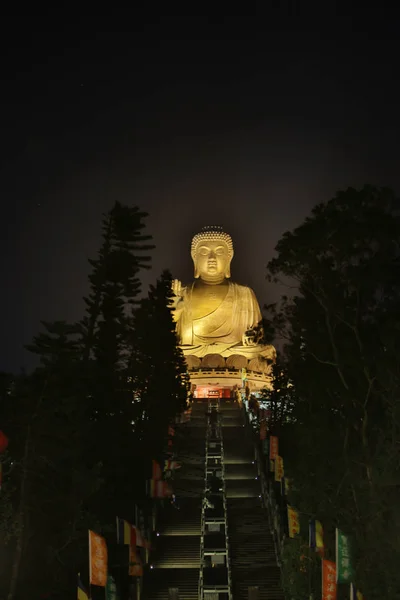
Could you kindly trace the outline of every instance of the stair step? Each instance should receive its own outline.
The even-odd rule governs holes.
[[[158,530],[161,535],[195,535],[199,536],[201,532],[201,501],[197,498],[185,498],[179,497],[177,501],[180,508],[178,510],[170,505],[162,511],[158,525]]]
[[[244,464],[237,464],[233,463],[225,465],[225,481],[236,480],[245,480],[252,479],[254,480],[257,475],[257,470],[256,465],[251,462]]]
[[[273,537],[269,529],[267,513],[260,501],[260,484],[254,459],[253,442],[247,428],[243,426],[243,409],[235,402],[220,400],[219,407],[223,442],[225,474],[227,517],[234,600],[248,600],[248,587],[259,586],[259,600],[284,600],[280,578],[280,570],[277,564]],[[167,503],[161,512],[158,528],[160,534],[156,539],[156,548],[151,555],[152,569],[145,573],[142,600],[168,600],[168,588],[179,588],[179,600],[198,600],[198,588],[200,560],[201,497],[204,491],[205,459],[205,449],[208,402],[201,400],[192,404],[191,420],[177,428],[177,433],[174,439],[174,450],[183,467],[174,473],[172,485],[177,498],[178,511]]]
[[[232,480],[226,481],[226,498],[243,498],[254,497],[259,499],[261,493],[259,481],[253,478],[252,480]],[[261,499],[260,502],[261,505]]]
[[[169,600],[168,591],[169,588],[178,588],[179,592],[180,600],[198,600],[199,569],[178,569],[174,568],[160,570],[155,568],[147,572],[144,577],[143,593],[142,600]]]
[[[158,569],[183,568],[199,568],[200,564],[200,536],[164,536],[160,535],[157,539],[156,544],[156,549],[151,559],[151,564]]]

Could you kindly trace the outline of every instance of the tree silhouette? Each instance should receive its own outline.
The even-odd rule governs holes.
[[[291,426],[291,452],[286,464],[296,481],[299,508],[323,521],[328,532],[336,525],[354,535],[357,557],[357,583],[369,598],[382,598],[382,589],[386,598],[396,598],[400,590],[400,577],[394,558],[400,524],[398,515],[399,489],[398,469],[400,448],[393,441],[400,432],[398,400],[399,384],[398,335],[400,232],[397,200],[391,191],[367,186],[360,190],[348,189],[327,203],[318,205],[300,227],[284,235],[277,245],[277,256],[269,264],[269,276],[272,281],[285,278],[298,286],[296,295],[284,299],[281,311],[274,314],[278,328],[285,328],[287,340],[288,372],[296,393],[294,408],[295,426]]]

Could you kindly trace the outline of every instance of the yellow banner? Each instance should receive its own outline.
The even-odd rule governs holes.
[[[277,455],[275,461],[275,481],[280,482],[284,476],[284,472],[283,459],[281,456]]]
[[[288,523],[289,537],[294,539],[295,535],[296,535],[300,533],[300,529],[299,514],[296,510],[288,505],[287,507],[288,517]]]

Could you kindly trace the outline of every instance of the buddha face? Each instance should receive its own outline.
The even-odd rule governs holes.
[[[220,283],[226,278],[230,277],[230,264],[232,256],[226,243],[221,240],[207,240],[199,243],[193,256],[195,271],[195,277],[203,280],[208,283]]]

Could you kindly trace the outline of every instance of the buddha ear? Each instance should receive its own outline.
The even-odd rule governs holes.
[[[199,271],[198,271],[196,263],[196,256],[194,252],[192,250],[191,255],[194,265],[194,278],[196,279],[200,277]]]
[[[225,276],[227,278],[231,278],[231,272],[230,268],[232,257],[233,259],[233,253],[231,257],[230,256],[229,264],[227,266]]]

